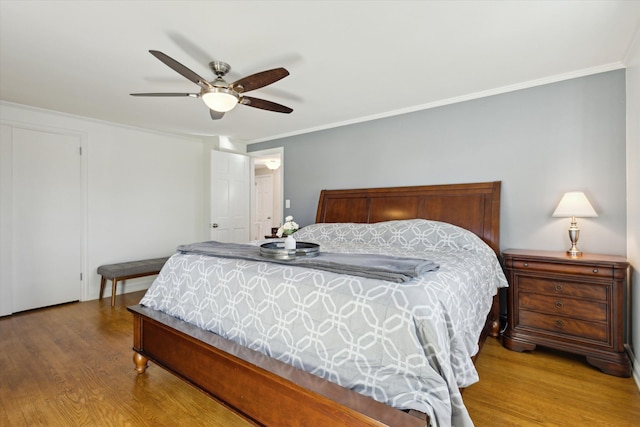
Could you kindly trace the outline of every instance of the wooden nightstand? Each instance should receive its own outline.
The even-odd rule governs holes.
[[[630,376],[631,368],[629,358],[625,350],[625,337],[627,333],[629,264],[625,258],[617,256],[585,254],[574,259],[563,252],[520,250],[507,250],[502,253],[509,283],[508,296],[508,325],[503,337],[503,343],[506,348],[516,351],[533,350],[539,345],[584,355],[590,364],[609,374],[624,377]]]

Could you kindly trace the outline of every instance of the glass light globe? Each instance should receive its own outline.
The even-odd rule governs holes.
[[[230,94],[228,89],[220,88],[213,88],[211,91],[206,93],[201,96],[205,104],[211,109],[218,112],[227,112],[231,110],[235,107],[238,102],[238,100],[234,95]]]

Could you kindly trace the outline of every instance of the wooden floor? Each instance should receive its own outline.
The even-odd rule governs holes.
[[[476,426],[518,426],[617,427],[640,427],[640,392],[633,378],[621,378],[607,375],[587,364],[584,357],[547,349],[538,348],[533,352],[518,353],[505,349],[498,340],[489,338],[475,363],[481,380],[463,391],[463,399]]]
[[[137,303],[143,293],[133,293],[117,297],[116,308],[111,308],[109,299],[71,304],[33,311],[0,319],[0,426],[221,426],[230,427],[251,425],[206,395],[153,364],[142,376],[134,371],[132,359],[132,319],[125,307]],[[582,358],[546,351],[520,354],[506,350],[495,339],[489,339],[477,361],[481,381],[465,390],[463,397],[476,426],[637,426],[640,419],[640,392],[631,378],[622,379],[603,374],[585,364]]]

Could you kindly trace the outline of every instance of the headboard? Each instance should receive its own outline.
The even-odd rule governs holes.
[[[499,256],[500,209],[500,195],[501,181],[480,183],[357,189],[333,190],[321,190],[316,219],[316,223],[350,222],[355,223],[374,223],[382,221],[419,218],[446,222],[465,228],[482,238]]]

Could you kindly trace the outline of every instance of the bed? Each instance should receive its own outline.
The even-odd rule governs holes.
[[[477,379],[472,363],[487,335],[497,336],[499,325],[497,288],[507,285],[496,257],[499,251],[500,182],[321,191],[315,223],[296,232],[299,241],[314,240],[331,251],[388,253],[395,256],[432,256],[440,269],[401,284],[260,262],[225,259],[181,252],[171,257],[139,306],[128,307],[134,318],[134,360],[138,373],[145,373],[149,359],[180,376],[259,425],[287,426],[312,425],[381,426],[471,425],[459,390]],[[206,296],[213,289],[210,278],[217,277],[224,291],[214,291],[230,300],[251,301],[254,296],[247,294],[248,283],[258,283],[261,290],[267,286],[267,276],[275,276],[278,285],[287,282],[286,292],[305,302],[320,289],[359,291],[355,303],[332,295],[323,306],[359,307],[366,298],[374,307],[360,310],[372,330],[348,331],[345,323],[361,328],[353,319],[340,323],[340,328],[305,330],[310,315],[302,313],[290,331],[265,319],[253,319],[245,330],[237,326],[245,321],[239,318],[225,331],[225,319],[206,320],[193,307],[205,307],[205,312],[217,304],[196,295],[202,289]],[[448,265],[451,255],[461,265],[473,262],[469,247],[490,261],[478,268],[492,275],[488,297],[467,296],[467,304],[478,305],[472,309],[457,302],[452,294],[438,299],[433,307],[407,305],[404,301],[432,295],[440,285],[433,277],[453,277],[456,269]],[[367,358],[365,350],[379,342],[386,342],[395,330],[413,329],[412,321],[432,339],[405,338],[407,347],[388,344],[374,364],[350,365],[353,359]],[[279,347],[288,337],[306,333],[312,335],[306,346],[315,348],[316,357]],[[391,313],[383,322],[395,322],[382,339],[361,340],[380,332],[376,312]],[[271,314],[279,312],[273,296],[262,293],[256,306],[265,301]],[[264,324],[273,340],[251,338],[251,331]],[[423,247],[426,241],[456,248],[439,252]],[[324,332],[340,345],[323,343],[315,338]],[[482,312],[482,319],[469,323],[465,312]],[[471,327],[472,332],[457,333],[457,322]],[[316,310],[315,315],[335,319],[338,314]],[[404,390],[404,383],[412,383],[415,375],[420,386]],[[441,319],[433,326],[425,319],[431,316]],[[460,320],[449,311],[457,311],[464,320]],[[457,247],[468,250],[460,256]]]

